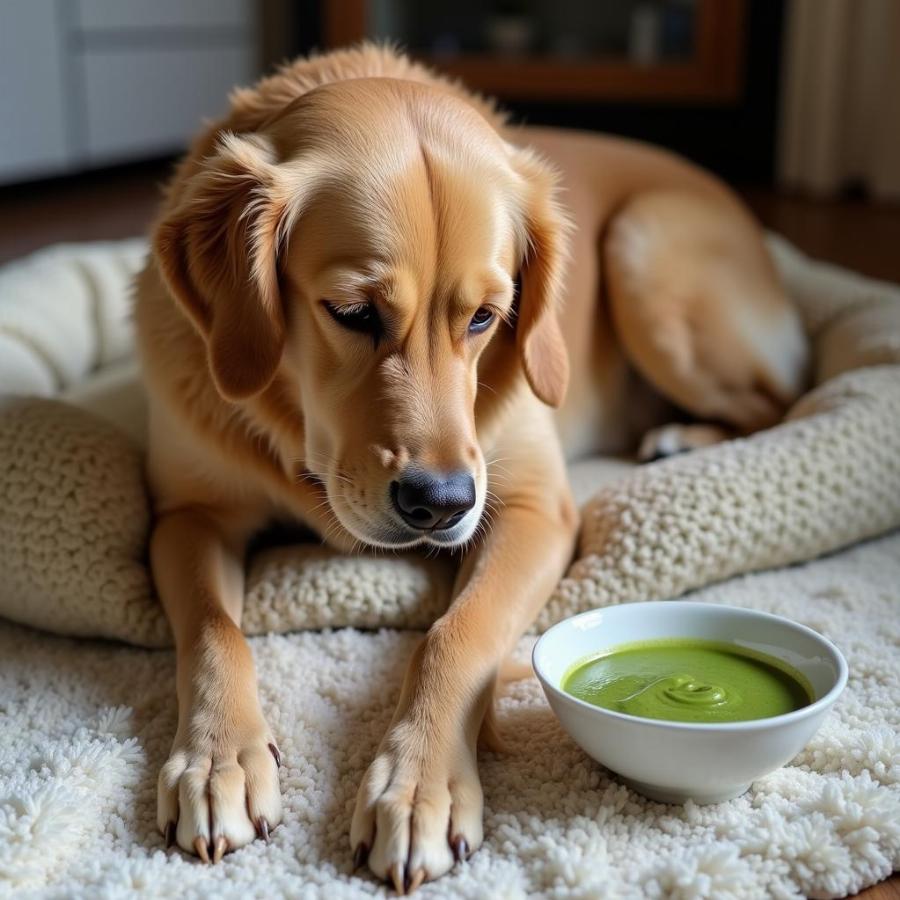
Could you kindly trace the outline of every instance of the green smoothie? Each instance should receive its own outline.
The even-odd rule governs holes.
[[[618,645],[598,656],[575,664],[563,678],[562,687],[570,695],[594,705],[638,717],[697,723],[720,723],[767,718],[796,710],[813,703],[814,693],[805,677],[780,660],[762,653],[721,642],[677,638],[655,640]]]

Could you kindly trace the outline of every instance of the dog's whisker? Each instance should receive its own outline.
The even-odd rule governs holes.
[[[333,524],[328,525],[322,533],[322,545],[330,547],[332,549],[337,549],[332,544],[332,542],[337,536],[340,530]]]
[[[489,513],[493,513],[496,509],[505,507],[506,505],[505,501],[496,494],[489,490],[485,492],[489,503],[486,504],[486,508]]]

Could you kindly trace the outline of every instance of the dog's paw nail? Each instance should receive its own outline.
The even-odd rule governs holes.
[[[419,888],[426,879],[426,873],[423,868],[419,868],[408,881],[406,885],[406,893],[411,894]]]
[[[270,840],[269,825],[267,820],[263,817],[259,817],[255,822],[255,826],[258,834],[267,844]]]
[[[209,851],[207,841],[201,837],[197,837],[193,842],[193,847],[198,857],[205,863],[209,864],[210,862]]]
[[[397,862],[392,865],[389,871],[390,879],[397,894],[401,895],[405,895],[405,866],[401,863]]]
[[[221,860],[228,848],[228,840],[223,836],[219,836],[215,841],[214,846],[212,862],[217,863]]]
[[[360,868],[367,862],[369,851],[368,847],[363,841],[355,848],[353,859],[354,871]]]
[[[166,849],[170,849],[175,844],[176,838],[176,823],[173,821],[169,821],[165,827],[164,836]]]
[[[274,758],[277,767],[281,767],[282,763],[282,757],[280,751],[274,743],[269,743],[268,747]]]
[[[451,846],[454,857],[457,862],[463,861],[468,858],[469,852],[469,848],[466,840],[462,835],[458,835],[451,839]]]

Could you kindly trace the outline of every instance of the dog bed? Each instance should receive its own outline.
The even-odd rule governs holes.
[[[254,843],[211,870],[163,852],[154,828],[155,777],[174,729],[172,653],[65,640],[0,623],[0,884],[21,895],[114,896],[137,890],[200,896],[355,895],[380,891],[369,877],[352,878],[346,837],[355,788],[386,726],[414,635],[391,629],[366,634],[357,628],[421,628],[447,604],[446,564],[410,556],[343,558],[313,544],[267,550],[252,560],[245,626],[250,633],[326,629],[253,638],[264,708],[289,762],[284,775],[285,821],[269,847]],[[780,612],[823,631],[843,646],[852,668],[848,690],[822,731],[791,765],[755,784],[748,795],[717,807],[666,807],[640,799],[588,760],[558,729],[534,682],[519,683],[501,704],[500,719],[511,753],[483,755],[487,845],[467,864],[423,891],[423,896],[844,896],[900,869],[900,535],[892,535],[806,566],[737,578],[693,596]],[[785,423],[766,433],[637,469],[610,461],[587,461],[571,471],[586,516],[578,557],[538,625],[590,606],[670,596],[748,571],[810,559],[900,525],[900,290],[813,262],[773,237],[776,260],[815,341],[818,387],[798,403]],[[0,413],[0,616],[61,634],[109,637],[147,646],[166,646],[170,637],[150,588],[144,555],[149,512],[141,474],[141,397],[131,365],[126,283],[144,250],[140,242],[50,250],[0,272],[0,389],[61,399],[7,399]]]
[[[735,574],[806,560],[900,525],[900,289],[811,262],[782,241],[772,243],[785,282],[799,304],[815,346],[817,388],[794,405],[785,423],[764,433],[633,470],[601,460],[580,464],[574,480],[585,506],[579,557],[538,620],[541,628],[570,613],[608,603],[671,597]],[[129,358],[128,277],[144,255],[140,242],[53,249],[0,273],[0,345],[16,348],[1,374],[17,391],[48,395],[61,387],[80,408],[47,399],[8,400],[0,414],[0,616],[62,634],[114,638],[145,646],[168,645],[170,638],[162,610],[153,595],[145,558],[150,509],[141,475],[141,394],[133,369],[116,379],[108,375],[108,364]],[[244,628],[249,634],[323,627],[426,627],[447,603],[450,575],[446,562],[411,555],[343,557],[320,546],[308,544],[270,550],[251,561]],[[77,380],[94,367],[107,373],[78,387]],[[94,419],[83,407],[94,408],[127,430]]]

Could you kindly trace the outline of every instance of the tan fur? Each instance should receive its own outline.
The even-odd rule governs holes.
[[[573,553],[578,518],[566,482],[564,454],[633,447],[644,430],[663,424],[672,404],[745,432],[774,422],[801,387],[806,349],[755,226],[726,188],[680,160],[646,147],[596,136],[507,128],[491,105],[388,50],[366,47],[294,63],[253,89],[236,92],[229,115],[203,132],[171,181],[153,239],[153,256],[138,284],[137,325],[151,411],[149,474],[158,516],[152,543],[152,570],[178,645],[179,729],[159,783],[159,826],[184,849],[214,861],[281,820],[273,740],[260,710],[250,653],[240,633],[244,547],[253,531],[275,516],[307,523],[338,549],[439,543],[439,535],[412,534],[392,513],[388,485],[407,464],[473,473],[479,502],[444,543],[465,547],[454,602],[429,631],[411,661],[395,717],[359,792],[350,844],[378,876],[414,884],[440,875],[482,842],[481,793],[475,758],[476,740],[496,735],[488,713],[502,662],[547,598]],[[389,327],[381,343],[335,323],[322,301],[340,304],[374,303]],[[499,314],[485,335],[468,334],[469,319],[485,303]]]

